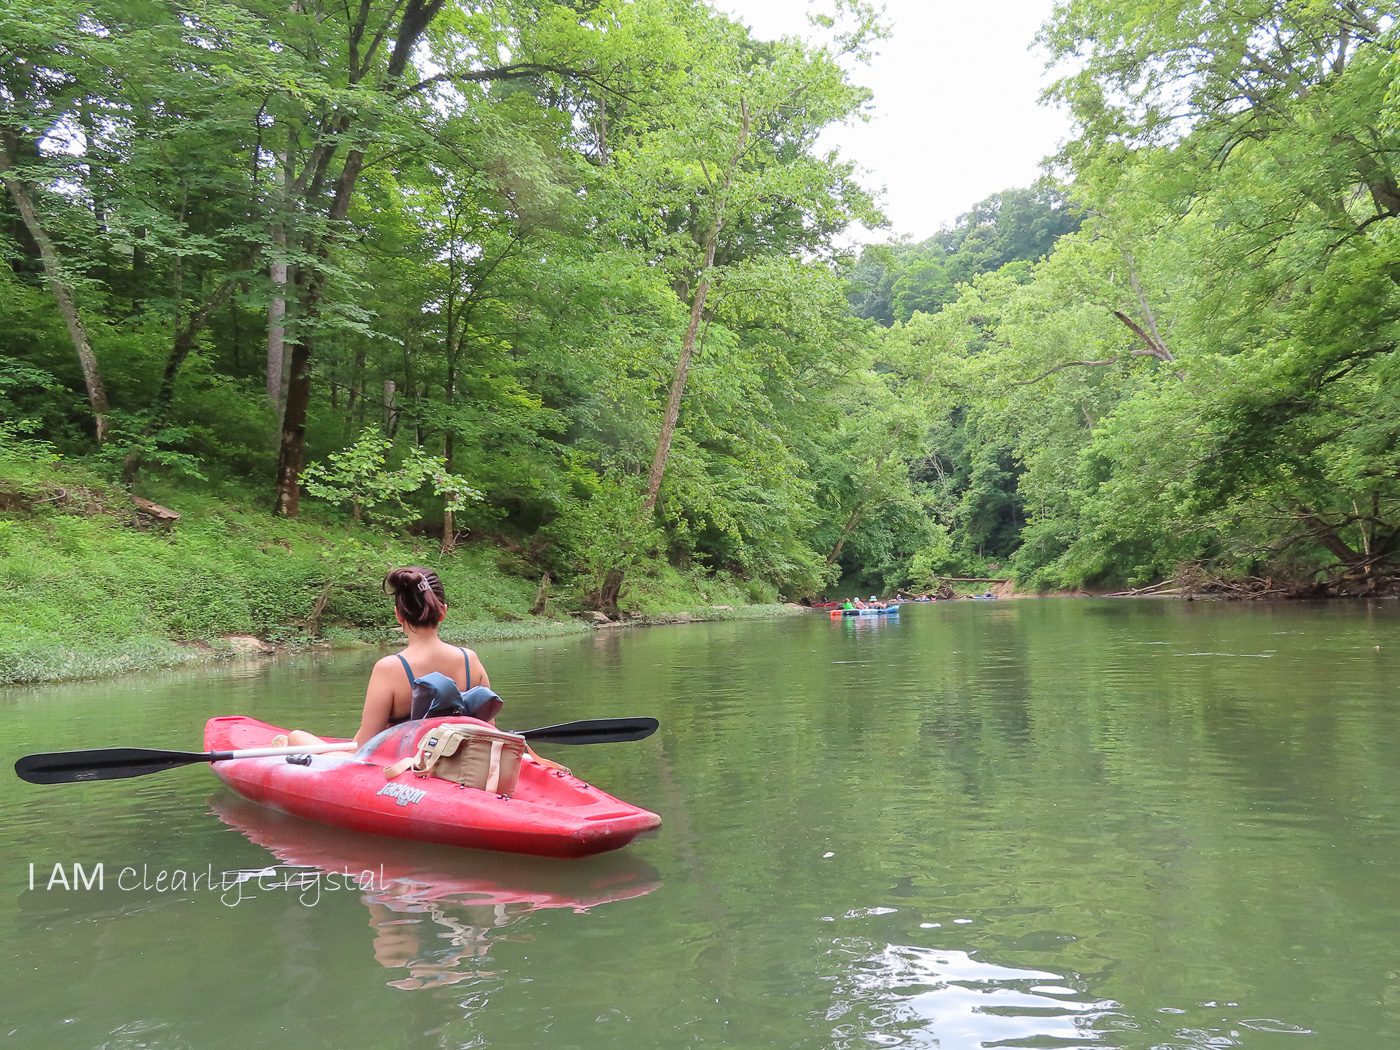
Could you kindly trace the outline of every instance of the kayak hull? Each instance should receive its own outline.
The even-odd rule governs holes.
[[[351,830],[460,847],[564,858],[585,856],[621,848],[642,832],[660,827],[659,815],[618,799],[561,770],[557,770],[525,756],[517,789],[510,798],[431,777],[420,778],[407,771],[388,781],[384,768],[416,751],[417,740],[437,724],[475,722],[467,717],[412,722],[386,731],[358,751],[310,756],[310,765],[291,764],[283,757],[240,759],[212,763],[211,768],[228,787],[250,801],[301,817]],[[205,730],[205,750],[218,751],[268,746],[273,736],[287,731],[244,715],[210,719]]]

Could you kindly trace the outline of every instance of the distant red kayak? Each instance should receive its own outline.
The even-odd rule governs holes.
[[[421,778],[406,772],[389,781],[384,768],[414,753],[418,740],[432,727],[448,722],[473,722],[465,717],[406,723],[381,735],[360,751],[311,756],[310,765],[290,764],[282,757],[240,759],[215,763],[210,767],[231,789],[251,801],[315,821],[360,831],[462,847],[558,857],[579,857],[621,848],[642,832],[660,827],[660,816],[616,798],[564,772],[525,758],[516,791],[510,798],[431,777]],[[283,729],[242,715],[210,719],[205,728],[205,749],[213,751],[266,747]]]

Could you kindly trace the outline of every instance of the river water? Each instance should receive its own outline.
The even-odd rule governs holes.
[[[275,1045],[290,1039],[326,1047],[1264,1047],[1373,1048],[1400,1045],[1400,610],[1395,603],[1302,605],[983,600],[907,607],[898,618],[830,621],[823,613],[772,622],[722,623],[483,646],[480,653],[507,706],[499,724],[516,729],[608,715],[656,715],[662,730],[642,743],[541,749],[593,783],[662,814],[665,826],[614,855],[562,862],[431,848],[325,829],[238,801],[201,765],[125,781],[41,787],[0,779],[0,1046],[134,1048]],[[204,719],[234,712],[329,733],[354,731],[367,669],[379,653],[367,651],[0,693],[0,741],[5,755],[117,745],[198,750]]]

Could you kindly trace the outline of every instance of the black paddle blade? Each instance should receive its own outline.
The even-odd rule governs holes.
[[[34,784],[53,784],[129,778],[157,772],[183,765],[209,760],[209,754],[147,749],[116,748],[30,755],[20,758],[15,764],[15,771],[21,779]]]
[[[577,721],[553,726],[521,731],[520,735],[532,742],[563,744],[584,744],[633,741],[643,739],[653,734],[659,726],[658,720],[650,717],[632,717],[628,718],[613,718]]]

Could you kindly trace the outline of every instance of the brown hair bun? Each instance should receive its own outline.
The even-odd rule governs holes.
[[[446,598],[444,588],[438,575],[430,569],[414,566],[392,569],[386,576],[383,585],[385,592],[394,595],[396,611],[404,622],[416,627],[430,627],[439,625],[446,613]]]

